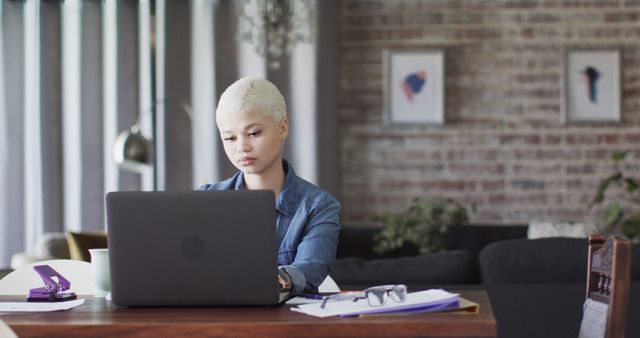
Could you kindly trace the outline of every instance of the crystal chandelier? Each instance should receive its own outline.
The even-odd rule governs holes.
[[[238,2],[238,40],[250,43],[254,46],[257,53],[266,59],[270,68],[275,69],[280,67],[282,58],[291,53],[296,44],[304,42],[313,43],[315,39],[317,27],[316,18],[316,0],[243,0]]]

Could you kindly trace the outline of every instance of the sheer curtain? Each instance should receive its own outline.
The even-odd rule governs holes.
[[[24,37],[24,16],[25,4],[21,2],[13,2],[1,1],[0,6],[0,67],[2,74],[0,78],[0,129],[2,129],[0,139],[0,189],[0,233],[2,237],[1,249],[2,267],[8,266],[8,259],[11,254],[24,248],[25,223],[24,200],[24,155],[22,151],[23,137],[24,101],[22,97],[25,82],[23,65],[25,49]]]
[[[52,231],[95,231],[104,229],[103,198],[105,191],[124,189],[140,189],[143,181],[142,175],[119,170],[112,159],[112,141],[118,133],[133,124],[139,113],[138,18],[139,11],[137,2],[68,0],[64,1],[46,1],[36,0],[16,1],[0,0],[0,9],[0,188],[0,267],[8,266],[12,255],[22,251],[33,252],[36,240],[42,233]]]
[[[227,160],[218,138],[214,115],[217,99],[223,90],[240,76],[265,76],[279,86],[287,100],[292,129],[285,154],[301,176],[336,194],[339,190],[337,108],[336,92],[338,1],[317,1],[319,28],[316,43],[298,46],[281,68],[275,71],[268,70],[266,63],[250,46],[235,39],[235,7],[239,2],[218,0],[60,1],[27,0],[23,1],[0,0],[0,268],[8,265],[13,254],[24,251],[32,253],[37,238],[47,231],[93,231],[105,229],[104,195],[107,191],[149,189],[183,190],[229,177],[235,170]],[[133,172],[120,169],[113,160],[113,143],[117,135],[134,124],[140,116],[143,134],[150,138],[155,134],[155,171]]]
[[[8,206],[10,198],[7,193],[9,189],[9,160],[8,134],[9,130],[8,125],[8,116],[6,107],[5,92],[5,85],[4,56],[3,49],[0,49],[0,206]],[[9,218],[7,207],[0,207],[0,238],[6,238],[10,236],[8,226],[7,226]],[[4,38],[2,29],[4,21],[3,16],[4,10],[4,4],[0,2],[0,46],[4,46]],[[1,255],[6,255],[14,248],[2,247],[6,248],[0,254]]]

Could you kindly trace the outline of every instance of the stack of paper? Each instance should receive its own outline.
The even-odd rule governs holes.
[[[78,299],[74,300],[61,302],[0,302],[0,312],[47,312],[54,311],[67,310],[81,305],[84,303],[84,299]]]
[[[373,314],[403,312],[433,312],[460,309],[460,300],[457,294],[450,293],[440,289],[432,289],[424,291],[408,293],[405,301],[401,303],[397,303],[391,300],[387,300],[387,302],[381,306],[373,307],[369,305],[367,299],[360,299],[355,302],[351,300],[335,301],[331,301],[327,302],[325,308],[321,308],[319,303],[306,304],[291,308],[292,311],[299,312],[318,317],[343,316],[355,316],[367,314]]]

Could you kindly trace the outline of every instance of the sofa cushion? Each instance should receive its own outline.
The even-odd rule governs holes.
[[[446,250],[465,250],[475,257],[484,246],[490,243],[503,240],[515,238],[527,238],[527,224],[506,224],[500,225],[480,224],[453,225],[445,238]],[[384,229],[382,227],[362,225],[360,226],[343,226],[340,231],[339,238],[339,243],[336,257],[339,259],[353,257],[358,257],[370,259],[397,258],[407,256],[414,256],[419,254],[418,247],[411,243],[406,243],[401,247],[389,252],[379,253],[373,251],[376,242],[375,237]]]
[[[96,233],[84,232],[69,232],[67,235],[70,255],[71,259],[89,262],[92,260],[88,250],[95,248],[107,248],[107,237],[106,233],[100,232]]]
[[[479,253],[479,261],[482,284],[501,283],[586,283],[588,241],[584,239],[568,238],[543,238],[530,240],[526,239],[515,239],[496,242],[488,245]]]
[[[63,259],[69,259],[70,257],[68,242],[64,233],[58,232],[49,232],[43,234],[39,237],[35,247],[35,255],[39,257],[53,257]]]
[[[411,243],[406,243],[401,247],[389,252],[381,253],[374,252],[373,248],[376,243],[375,238],[383,229],[382,227],[366,226],[344,226],[340,229],[339,238],[339,243],[336,255],[337,259],[356,257],[370,259],[396,258],[408,256],[414,256],[419,254],[418,248]]]
[[[480,224],[468,224],[466,225],[459,225],[451,227],[446,239],[446,248],[449,250],[455,250],[460,249],[468,252],[476,258],[482,248],[491,243],[503,240],[518,238],[526,238],[528,226],[523,224],[506,224],[502,225]]]
[[[348,258],[336,260],[331,275],[339,285],[368,285],[401,283],[406,284],[472,284],[478,282],[478,273],[477,260],[465,251],[456,250],[454,251],[446,251],[410,257],[369,260],[362,258]]]

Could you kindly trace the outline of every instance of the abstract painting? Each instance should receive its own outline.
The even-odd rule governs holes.
[[[620,90],[620,56],[618,50],[573,50],[567,52],[565,69],[566,85],[566,101],[564,118],[566,122],[594,122],[621,121],[620,103],[621,99]]]
[[[444,124],[444,53],[440,50],[413,50],[401,49],[399,50],[385,50],[383,70],[384,78],[384,102],[385,122],[389,124]]]

